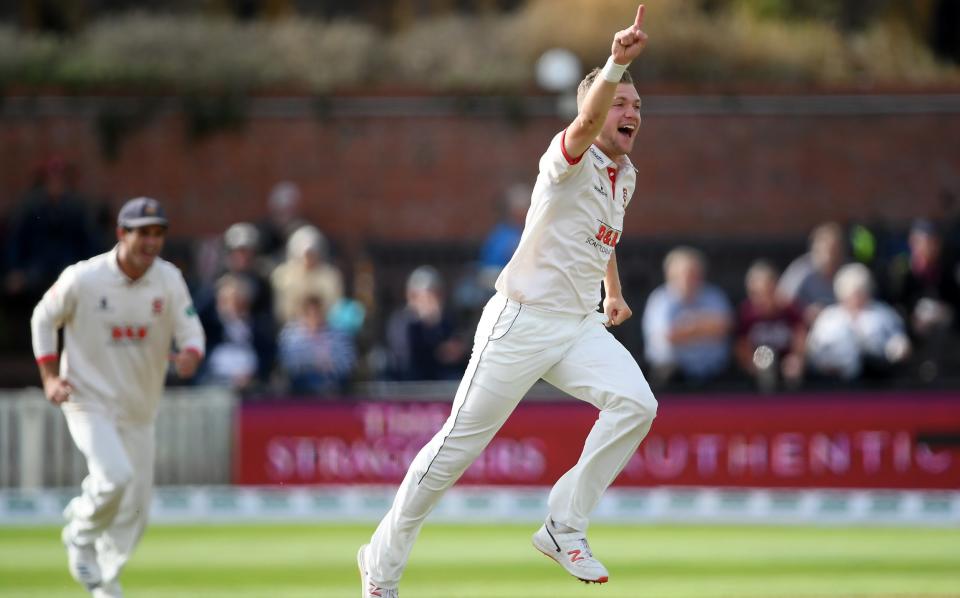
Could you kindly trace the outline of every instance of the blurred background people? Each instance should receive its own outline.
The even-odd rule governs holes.
[[[834,275],[847,258],[846,244],[843,229],[838,223],[829,222],[817,226],[809,236],[809,251],[792,261],[782,274],[778,284],[778,293],[802,310],[805,321],[809,324],[815,319],[820,310],[836,301],[833,288]]]
[[[288,242],[292,234],[307,223],[301,215],[301,192],[299,187],[296,183],[289,181],[281,181],[274,185],[269,195],[267,205],[267,216],[257,223],[260,253],[274,265],[283,261]]]
[[[231,274],[226,274],[217,281],[215,309],[200,314],[202,324],[207,336],[207,356],[200,374],[200,383],[225,386],[238,391],[245,392],[264,389],[268,386],[273,368],[275,355],[275,331],[271,320],[263,316],[257,317],[252,310],[253,290],[247,279]]]
[[[946,354],[954,350],[951,344],[956,328],[956,314],[960,304],[960,267],[955,256],[945,251],[942,234],[936,225],[930,220],[918,219],[911,226],[908,237],[908,252],[894,259],[889,266],[887,297],[905,320],[916,350],[915,357],[919,364],[918,374],[925,380],[929,381],[935,377]]]
[[[506,189],[499,203],[499,219],[483,240],[477,261],[467,266],[464,274],[457,283],[452,293],[451,302],[457,310],[458,318],[462,321],[477,321],[485,305],[495,292],[495,283],[500,273],[509,261],[518,246],[524,227],[526,216],[531,200],[532,189],[528,184],[516,183]]]
[[[751,265],[745,276],[746,297],[738,307],[735,337],[735,355],[740,368],[754,379],[762,390],[770,391],[776,389],[782,380],[790,386],[798,386],[803,375],[803,358],[806,330],[801,313],[791,302],[778,295],[776,288],[778,277],[778,271],[767,261],[759,260]]]
[[[438,271],[431,266],[424,265],[417,268],[409,275],[406,284],[406,305],[392,313],[387,323],[386,336],[388,355],[388,377],[398,380],[455,380],[464,372],[469,346],[458,335],[457,324],[446,306],[443,281]]]
[[[278,343],[279,363],[282,371],[286,374],[291,392],[299,394],[322,394],[342,392],[349,381],[356,365],[357,357],[353,334],[328,326],[323,300],[316,295],[308,295],[303,299],[296,318],[288,322],[280,333]]]
[[[722,290],[705,282],[706,261],[701,251],[682,245],[670,251],[664,260],[663,267],[666,282],[652,291],[646,303],[642,321],[646,359],[649,365],[652,380],[659,384],[677,380],[700,383],[718,376],[726,370],[730,355],[730,335],[733,323],[732,311],[729,301]]]
[[[305,297],[312,295],[320,298],[324,303],[325,311],[336,304],[344,297],[344,286],[343,277],[339,269],[329,261],[329,249],[326,237],[313,225],[304,225],[291,235],[287,243],[286,260],[275,268],[270,278],[274,289],[275,311],[278,321],[282,325],[296,316]]]
[[[65,267],[107,249],[99,243],[90,209],[74,187],[75,174],[66,162],[57,156],[47,160],[38,171],[34,184],[26,193],[11,218],[7,228],[6,251],[6,272],[3,289],[10,296],[27,295],[31,304],[49,287]]]
[[[816,318],[807,338],[807,362],[814,373],[823,377],[853,380],[863,375],[884,376],[890,373],[895,365],[904,362],[910,354],[911,345],[902,319],[891,306],[873,298],[873,279],[868,267],[854,262],[842,267],[837,273],[833,288],[839,302],[823,309]]]
[[[216,278],[217,281],[224,275],[228,274],[245,282],[251,294],[250,304],[252,313],[258,318],[273,318],[273,289],[269,280],[261,271],[257,256],[259,244],[259,234],[255,226],[246,222],[232,224],[225,232],[222,241],[223,251],[222,264]],[[214,282],[203,286],[195,292],[197,309],[202,314],[216,308],[217,282]]]
[[[532,189],[529,185],[517,183],[506,190],[502,203],[503,214],[500,220],[489,233],[483,243],[480,254],[480,261],[481,274],[485,280],[489,281],[488,288],[492,289],[498,275],[513,255],[520,241],[531,199]]]

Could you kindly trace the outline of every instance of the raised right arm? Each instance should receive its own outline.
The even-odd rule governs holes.
[[[564,148],[568,156],[579,157],[588,149],[601,131],[614,98],[616,90],[624,70],[643,50],[647,41],[647,34],[641,30],[646,6],[641,4],[638,8],[635,22],[630,27],[615,34],[609,59],[588,91],[573,122],[567,127],[564,138]]]

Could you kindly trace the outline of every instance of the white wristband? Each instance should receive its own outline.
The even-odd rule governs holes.
[[[628,65],[624,65],[614,62],[612,55],[601,70],[600,75],[605,81],[613,83],[620,83],[623,75]]]

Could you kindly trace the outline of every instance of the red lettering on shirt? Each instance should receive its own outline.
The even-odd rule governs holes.
[[[597,240],[610,247],[616,247],[620,237],[620,232],[615,229],[611,228],[604,224],[600,224],[599,229],[595,237]]]

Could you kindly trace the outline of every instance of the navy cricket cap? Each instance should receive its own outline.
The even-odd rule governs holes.
[[[164,209],[157,200],[147,197],[140,197],[129,200],[125,203],[118,214],[118,226],[125,228],[131,229],[155,225],[167,227],[168,223]]]

